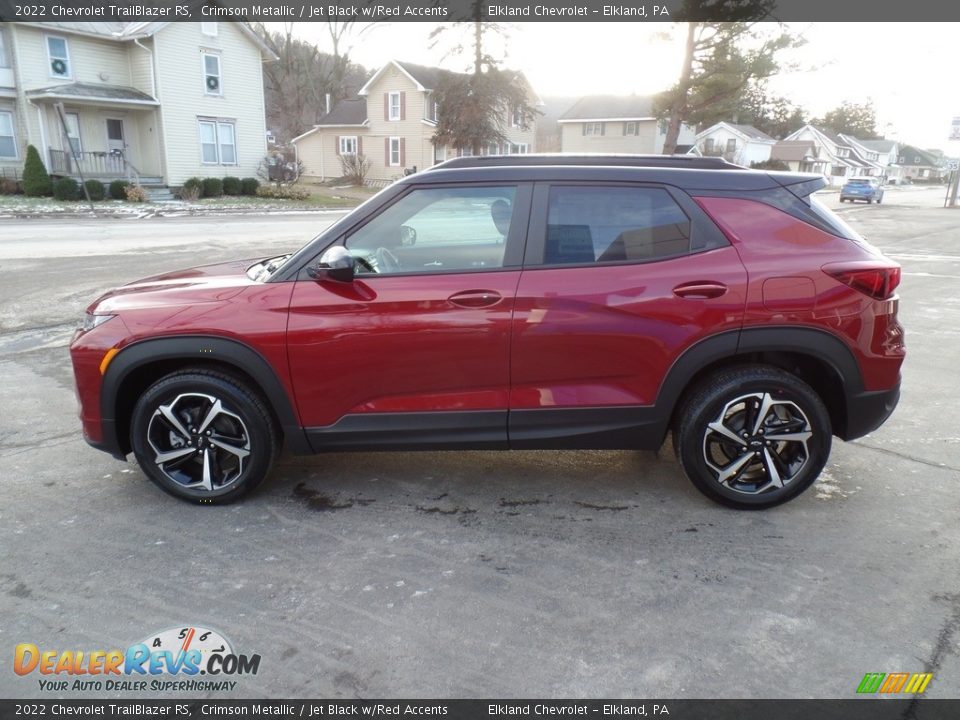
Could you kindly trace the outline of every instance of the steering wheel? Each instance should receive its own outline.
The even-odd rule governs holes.
[[[363,268],[371,273],[377,273],[377,268],[368,259],[358,255],[355,259],[357,264]]]
[[[396,256],[388,249],[384,247],[380,247],[375,251],[375,256],[378,272],[383,273],[388,273],[399,272],[401,269],[400,263]]]

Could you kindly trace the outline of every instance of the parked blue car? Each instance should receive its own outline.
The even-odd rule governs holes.
[[[842,187],[840,193],[840,202],[848,201],[864,200],[869,204],[873,202],[879,203],[883,200],[884,190],[878,178],[870,177],[852,177]]]

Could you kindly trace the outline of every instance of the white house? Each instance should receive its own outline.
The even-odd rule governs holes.
[[[824,172],[831,184],[841,185],[851,176],[879,176],[883,174],[879,163],[865,158],[852,141],[825,129],[821,129],[808,124],[786,137],[784,141],[808,141],[813,143],[817,151],[816,156],[819,162],[824,163]]]
[[[877,161],[883,170],[883,174],[891,184],[898,184],[903,181],[904,171],[899,162],[900,143],[893,140],[863,140],[858,143],[878,154]]]
[[[765,133],[749,125],[730,123],[721,121],[697,134],[695,141],[699,154],[706,156],[720,156],[733,163],[748,167],[752,164],[770,160],[772,148],[778,141]]]
[[[181,185],[189,176],[252,176],[266,153],[266,136],[262,62],[277,58],[245,23],[229,22],[90,22],[0,23],[0,174],[16,174],[22,167],[27,143],[37,147],[50,174],[103,179],[139,179],[144,185]]]
[[[662,154],[667,130],[667,121],[658,121],[653,114],[653,98],[645,96],[627,96],[600,95],[583,97],[559,117],[558,123],[561,129],[561,151],[567,153],[609,153]],[[696,132],[689,126],[682,123],[677,143],[676,153],[686,153],[694,143]]]

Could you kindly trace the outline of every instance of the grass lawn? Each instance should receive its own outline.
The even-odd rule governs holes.
[[[204,198],[191,202],[179,202],[135,203],[113,200],[94,202],[93,207],[99,213],[123,216],[137,216],[150,214],[179,212],[198,213],[207,212],[280,211],[339,209],[348,209],[358,205],[377,191],[366,188],[335,188],[321,185],[301,184],[297,186],[311,193],[304,200],[290,200],[252,196],[226,196],[218,198]],[[21,195],[0,195],[0,216],[22,216],[56,214],[90,214],[90,205],[85,201],[58,201],[51,197],[38,198]]]

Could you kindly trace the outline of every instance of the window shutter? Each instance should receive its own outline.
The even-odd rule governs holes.
[[[335,153],[340,156],[340,136],[336,136],[335,139]]]
[[[401,137],[400,140],[400,167],[406,167],[405,158],[405,138]]]
[[[627,131],[628,123],[626,122],[624,122],[622,127],[623,129],[623,135],[625,136],[627,135]]]
[[[586,136],[587,132],[587,124],[585,123],[583,123],[581,127],[583,136]]]
[[[358,156],[362,154],[362,136],[358,135],[357,140],[357,144],[356,151]]]
[[[386,121],[389,120],[389,93],[385,92],[383,95],[384,117],[383,119]]]
[[[605,135],[605,123],[600,123],[600,135],[603,136]]]
[[[390,167],[390,138],[386,136],[385,141],[385,166]]]
[[[404,91],[400,91],[400,120],[402,121],[406,119],[405,110],[405,97],[406,93]]]

